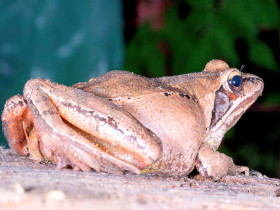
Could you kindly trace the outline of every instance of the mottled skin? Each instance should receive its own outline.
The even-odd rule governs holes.
[[[239,119],[252,103],[256,100],[263,90],[263,81],[258,77],[230,68],[225,62],[218,60],[212,60],[206,66],[203,72],[185,75],[150,79],[123,71],[112,71],[100,77],[91,79],[88,83],[78,83],[72,87],[68,87],[42,79],[32,79],[25,84],[23,96],[17,95],[7,101],[2,116],[3,131],[10,146],[21,155],[28,155],[36,161],[48,160],[57,164],[59,169],[70,165],[76,170],[88,171],[92,169],[115,173],[121,173],[126,170],[136,173],[158,173],[175,176],[188,174],[196,167],[203,177],[218,179],[228,174],[244,171],[247,176],[250,170],[246,167],[235,166],[231,158],[217,151],[224,135]],[[234,75],[242,76],[242,84],[237,88],[232,86],[231,80]]]

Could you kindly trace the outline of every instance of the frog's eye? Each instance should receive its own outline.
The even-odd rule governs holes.
[[[231,72],[231,73],[228,78],[228,82],[229,86],[232,90],[236,90],[235,91],[240,89],[242,85],[242,77],[240,72],[238,71],[235,71]]]

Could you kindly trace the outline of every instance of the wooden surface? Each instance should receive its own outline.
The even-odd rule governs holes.
[[[74,172],[68,169],[62,170],[56,170],[54,165],[48,164],[37,164],[24,157],[18,157],[10,150],[0,149],[0,209],[100,209],[206,209],[280,209],[280,180],[268,178],[263,176],[259,177],[255,176],[246,177],[243,175],[233,176],[229,176],[218,182],[193,180],[187,177],[176,178],[164,177],[153,175],[135,175],[131,174],[121,175],[114,175],[92,172],[88,173],[82,172]]]

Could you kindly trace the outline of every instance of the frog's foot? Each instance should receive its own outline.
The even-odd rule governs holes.
[[[24,96],[16,96],[10,99],[6,104],[2,115],[3,127],[4,133],[10,146],[15,149],[18,153],[23,155],[30,154],[32,158],[39,162],[43,159],[49,160],[57,163],[58,169],[70,165],[76,170],[88,171],[92,169],[115,173],[120,173],[126,170],[139,174],[140,170],[150,165],[160,157],[162,151],[162,147],[160,141],[157,136],[147,129],[137,120],[122,108],[105,99],[86,92],[47,81],[39,79],[29,80],[25,86],[24,92]]]
[[[235,165],[232,159],[224,154],[214,150],[211,146],[206,144],[200,149],[196,162],[196,167],[200,174],[202,176],[206,178],[210,178],[214,180],[218,180],[226,175],[234,175],[238,173],[245,173],[245,176],[249,176],[249,168],[244,166],[239,166]]]

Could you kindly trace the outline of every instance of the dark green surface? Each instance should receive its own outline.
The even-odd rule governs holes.
[[[87,81],[89,78],[101,75],[112,69],[121,69],[124,55],[122,5],[120,0],[99,0],[91,1],[63,0],[59,1],[51,0],[47,1],[35,0],[22,1],[20,0],[5,0],[0,2],[0,94],[0,105],[1,109],[7,99],[16,94],[21,94],[26,81],[31,78],[47,78],[63,84],[70,85],[82,81]],[[1,145],[6,144],[1,140]],[[1,139],[3,139],[2,131],[1,133]]]

